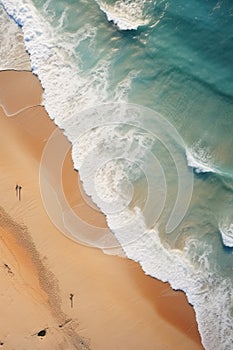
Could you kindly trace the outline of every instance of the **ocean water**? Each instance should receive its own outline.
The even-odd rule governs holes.
[[[50,189],[56,199],[56,217],[59,209],[60,221],[55,223],[63,232],[79,242],[100,248],[109,253],[120,244],[127,256],[140,263],[145,273],[170,283],[173,288],[184,290],[195,310],[203,345],[207,350],[228,350],[233,348],[233,158],[233,70],[232,66],[233,46],[233,6],[230,1],[197,1],[171,0],[165,1],[121,0],[117,1],[71,0],[0,0],[2,30],[6,12],[11,19],[8,31],[1,31],[1,51],[8,50],[10,55],[1,55],[1,69],[19,69],[9,46],[9,33],[14,33],[15,22],[22,32],[26,47],[30,55],[32,71],[38,75],[44,89],[43,102],[50,116],[63,131],[72,144],[72,154],[75,168],[79,170],[85,191],[105,214],[110,230],[101,230],[81,222],[63,200],[59,177],[54,180],[57,173],[57,167],[41,186],[42,195]],[[67,150],[54,135],[47,146],[42,162],[42,169],[53,162],[57,155],[62,158]],[[47,208],[53,219],[53,200]]]
[[[28,55],[25,51],[25,47],[23,39],[23,35],[17,26],[12,25],[12,21],[9,21],[8,15],[0,5],[0,23],[1,27],[0,34],[0,66],[1,70],[12,69],[27,70],[31,70],[30,61]]]

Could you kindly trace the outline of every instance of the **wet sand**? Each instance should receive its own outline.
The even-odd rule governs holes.
[[[0,242],[0,281],[1,285],[0,300],[1,313],[0,324],[0,341],[6,349],[58,349],[129,350],[181,349],[197,350],[202,348],[193,309],[188,303],[184,293],[173,291],[169,285],[145,275],[138,264],[130,260],[104,254],[99,250],[81,245],[64,236],[51,222],[42,203],[39,186],[39,164],[44,147],[55,126],[40,105],[42,90],[38,80],[29,72],[18,72],[6,71],[0,73],[0,104],[4,105],[0,112]],[[82,219],[102,228],[105,224],[105,218],[100,214],[94,214],[83,201],[77,185],[77,173],[73,170],[70,152],[64,164],[63,173],[63,186],[68,202],[79,206]],[[20,202],[16,194],[15,187],[16,183],[22,186]],[[42,337],[36,334],[42,329],[47,333]],[[8,118],[3,111],[13,116]],[[72,304],[69,296],[73,294]]]

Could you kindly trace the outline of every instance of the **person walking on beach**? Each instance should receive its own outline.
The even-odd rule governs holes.
[[[70,293],[71,309],[72,307],[73,309],[73,300],[74,294]]]
[[[19,196],[19,202],[21,199],[21,192],[22,186],[18,186]]]

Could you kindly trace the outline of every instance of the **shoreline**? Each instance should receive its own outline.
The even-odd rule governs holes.
[[[169,285],[144,274],[138,264],[130,260],[104,254],[99,250],[80,245],[67,238],[52,225],[42,204],[39,188],[38,168],[44,146],[52,132],[56,127],[40,104],[43,90],[37,78],[30,72],[10,71],[0,71],[0,86],[4,87],[4,97],[0,94],[0,103],[4,105],[6,111],[13,111],[14,117],[6,117],[2,108],[0,108],[1,136],[1,156],[0,160],[1,172],[0,185],[2,189],[1,204],[6,212],[4,233],[9,229],[9,222],[13,225],[11,235],[6,236],[7,244],[1,244],[1,249],[5,254],[5,264],[12,269],[15,277],[8,271],[4,276],[4,283],[10,286],[12,296],[17,300],[13,286],[17,286],[23,293],[32,296],[18,301],[20,312],[24,313],[27,307],[35,313],[43,306],[43,315],[39,312],[33,328],[29,319],[22,334],[28,331],[26,335],[17,340],[28,350],[32,344],[36,350],[38,339],[28,337],[30,328],[34,331],[36,326],[43,323],[43,327],[49,327],[48,335],[43,339],[43,349],[49,349],[53,341],[66,343],[73,350],[77,344],[81,349],[110,350],[118,349],[121,342],[121,350],[137,350],[146,345],[146,350],[163,349],[203,349],[197,327],[194,311],[183,292],[173,291]],[[63,177],[65,194],[70,203],[78,204],[83,207],[82,214],[84,219],[91,215],[88,211],[77,188],[77,174],[73,169],[70,152],[65,161]],[[14,237],[18,223],[26,230],[26,242],[32,241],[34,249],[28,242],[19,253],[16,247],[21,246]],[[16,182],[22,185],[22,198],[20,202],[16,200],[14,188]],[[12,314],[5,330],[5,344],[9,338]],[[0,303],[6,313],[4,303],[7,297],[3,292]],[[94,218],[100,225],[104,225],[103,215]],[[74,307],[70,307],[69,293],[74,294]],[[34,278],[38,274],[37,285],[33,292],[30,288],[36,284]],[[37,294],[45,296],[34,304]],[[24,85],[27,75],[31,85]],[[30,343],[29,338],[35,339],[35,343]],[[37,262],[33,262],[34,256],[38,257]],[[10,343],[14,344],[13,334]],[[51,281],[53,286],[47,287]],[[70,328],[72,335],[68,334]],[[58,326],[64,323],[64,327]]]

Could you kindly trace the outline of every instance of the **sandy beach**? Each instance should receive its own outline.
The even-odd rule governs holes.
[[[42,203],[39,185],[39,166],[42,153],[46,142],[55,128],[41,104],[43,90],[37,78],[31,72],[4,71],[0,73],[0,195],[0,306],[1,310],[0,327],[0,348],[11,350],[61,349],[124,350],[175,350],[194,350],[203,349],[197,327],[194,310],[188,303],[184,293],[173,291],[169,285],[145,275],[137,263],[120,257],[106,255],[102,251],[81,245],[64,236],[51,222]],[[65,194],[69,202],[79,204],[82,219],[95,221],[96,226],[103,227],[106,219],[100,214],[95,215],[83,200],[77,186],[77,174],[73,169],[70,153],[64,165],[63,177]],[[21,200],[17,197],[15,185],[21,185]]]

